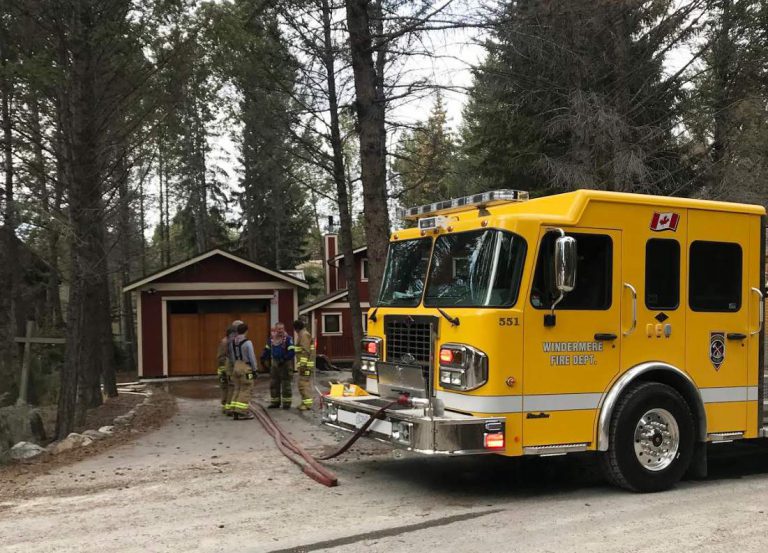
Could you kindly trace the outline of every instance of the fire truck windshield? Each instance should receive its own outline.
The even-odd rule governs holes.
[[[414,307],[420,303],[423,290],[432,242],[431,238],[421,238],[390,243],[388,257],[378,304],[379,306],[406,307]]]
[[[488,229],[483,230],[440,235],[435,242],[424,301],[426,307],[499,307],[510,306],[516,303],[525,255],[526,244],[522,238],[509,232]]]

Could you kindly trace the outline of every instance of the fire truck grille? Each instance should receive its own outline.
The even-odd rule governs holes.
[[[403,363],[424,365],[428,366],[432,358],[432,318],[385,317],[386,355],[386,361],[394,363]]]

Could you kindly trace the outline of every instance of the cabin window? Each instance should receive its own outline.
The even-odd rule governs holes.
[[[739,244],[733,243],[702,241],[694,241],[690,247],[689,290],[689,301],[690,307],[693,311],[714,312],[734,312],[739,311],[741,304],[742,260],[742,251]]]
[[[342,334],[341,323],[341,313],[324,313],[322,316],[322,333],[325,335],[338,335]]]
[[[649,239],[646,244],[645,287],[645,305],[650,310],[675,310],[679,305],[680,277],[680,245],[676,240],[668,239]]]
[[[567,294],[557,306],[557,310],[605,310],[611,307],[612,287],[612,241],[610,236],[598,234],[568,234],[577,239],[577,256],[576,285],[573,291]],[[531,293],[531,304],[538,309],[550,309],[553,303],[559,296],[555,283],[553,265],[554,244],[558,234],[551,231],[542,238]]]

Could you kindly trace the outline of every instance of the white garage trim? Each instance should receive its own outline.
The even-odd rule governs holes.
[[[278,282],[199,282],[195,283],[159,283],[146,285],[140,289],[146,291],[153,289],[160,292],[172,291],[176,291],[239,290],[263,290],[286,289],[292,289],[296,287],[288,283]]]
[[[142,304],[142,298],[140,293],[135,295],[137,306],[136,308],[137,312],[137,326],[136,330],[137,334],[138,365],[138,376],[140,379],[143,375],[143,343]]]
[[[162,332],[162,344],[163,366],[163,376],[167,377],[168,375],[169,362],[168,355],[168,329],[167,306],[167,300],[162,297],[162,314],[161,318]]]

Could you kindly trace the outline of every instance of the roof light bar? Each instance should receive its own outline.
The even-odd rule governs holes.
[[[440,213],[445,214],[457,211],[461,211],[473,206],[485,207],[502,203],[525,201],[529,199],[529,195],[527,191],[507,189],[487,192],[423,205],[399,210],[398,214],[401,219],[412,220]]]
[[[448,223],[448,219],[443,216],[435,216],[433,217],[421,218],[418,222],[418,228],[421,230],[431,230],[440,228],[444,228]]]

